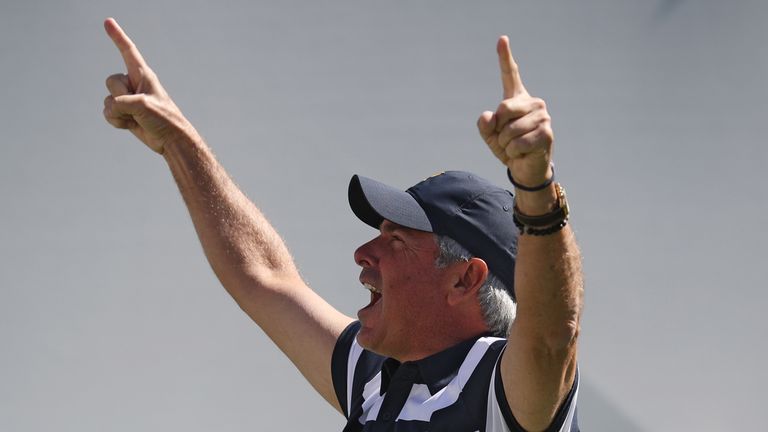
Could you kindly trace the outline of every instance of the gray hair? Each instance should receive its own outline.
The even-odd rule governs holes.
[[[489,271],[488,276],[478,292],[478,296],[485,323],[494,335],[500,337],[507,337],[508,331],[516,315],[516,305],[505,285],[496,275]],[[473,256],[468,250],[448,236],[436,235],[436,241],[440,252],[435,263],[438,268],[444,268],[453,263],[469,261]]]

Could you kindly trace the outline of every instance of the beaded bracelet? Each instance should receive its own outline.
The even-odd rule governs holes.
[[[515,224],[520,231],[520,235],[528,234],[526,235],[543,236],[553,234],[561,230],[566,226],[568,222],[567,217],[558,223],[549,227],[541,229],[533,228],[522,224],[514,214],[513,216],[513,220]]]
[[[552,171],[552,176],[547,180],[543,183],[537,186],[531,187],[523,185],[515,181],[512,176],[511,171],[507,167],[507,176],[510,181],[516,188],[524,191],[533,192],[545,189],[554,181],[555,177],[554,163],[550,161],[550,167]]]

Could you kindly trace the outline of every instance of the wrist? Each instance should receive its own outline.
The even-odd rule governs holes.
[[[534,179],[532,183],[516,181],[512,174],[511,168],[508,165],[506,172],[509,180],[517,190],[529,192],[536,192],[545,189],[552,184],[555,179],[554,163],[550,161],[547,166],[547,170],[543,173],[543,177]],[[529,177],[527,180],[531,180]]]
[[[513,216],[515,225],[517,226],[521,234],[536,235],[540,236],[552,234],[561,230],[567,224],[570,213],[565,191],[563,187],[558,183],[554,183],[554,187],[556,195],[556,200],[555,204],[548,212],[532,214],[523,212],[516,201]]]
[[[544,189],[532,192],[515,188],[515,205],[520,213],[531,216],[536,216],[546,214],[550,212],[558,206],[558,195],[554,183],[549,185]]]
[[[508,167],[506,172],[509,180],[514,185],[515,204],[518,210],[524,214],[534,216],[548,213],[556,207],[558,202],[558,195],[554,184],[555,176],[554,164],[550,161],[542,176],[523,176],[524,180],[515,178],[512,174],[512,170]]]
[[[186,152],[199,150],[206,147],[206,146],[202,138],[192,126],[189,125],[185,128],[180,130],[170,138],[164,139],[161,147],[161,151],[157,151],[166,159],[170,157],[179,156]]]

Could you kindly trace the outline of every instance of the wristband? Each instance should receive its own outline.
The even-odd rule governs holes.
[[[507,167],[507,176],[510,181],[516,188],[524,191],[533,192],[545,189],[554,181],[555,177],[554,163],[550,161],[550,167],[552,172],[552,176],[547,180],[543,183],[537,186],[531,187],[523,185],[515,181],[512,176],[511,171]]]

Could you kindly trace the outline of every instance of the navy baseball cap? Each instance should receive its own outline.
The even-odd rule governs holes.
[[[475,256],[484,260],[490,269],[506,286],[514,300],[514,273],[517,248],[518,230],[513,221],[513,194],[472,173],[460,171],[447,171],[428,178],[405,191],[400,190],[363,176],[354,175],[350,181],[348,191],[349,203],[356,217],[377,230],[384,219],[409,228],[451,237]]]

